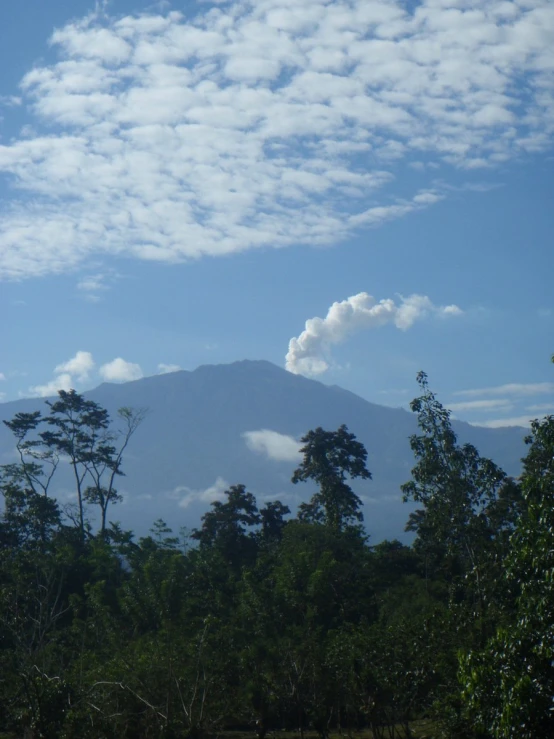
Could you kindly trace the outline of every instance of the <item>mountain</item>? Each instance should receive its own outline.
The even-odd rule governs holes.
[[[416,417],[407,411],[373,404],[346,390],[294,375],[266,361],[242,361],[231,364],[202,366],[193,371],[180,371],[121,384],[103,384],[84,395],[108,409],[113,417],[119,407],[148,408],[148,415],[132,440],[124,461],[125,476],[118,485],[125,498],[124,503],[111,509],[111,518],[143,534],[155,519],[162,517],[175,529],[196,526],[214,493],[231,484],[242,483],[261,500],[278,497],[294,510],[299,501],[308,499],[313,491],[308,484],[292,485],[289,480],[297,462],[291,441],[278,435],[297,438],[318,425],[333,431],[344,423],[368,449],[368,465],[374,479],[352,485],[365,501],[365,524],[374,541],[386,537],[401,538],[410,507],[401,502],[399,485],[409,479],[413,461],[408,439],[416,429]],[[511,474],[518,474],[519,462],[524,453],[523,429],[486,429],[455,421],[453,425],[461,441],[471,443]],[[45,409],[43,399],[28,399],[0,404],[0,420],[10,419],[17,413]],[[0,464],[14,461],[14,443],[8,429],[0,423]],[[61,500],[67,500],[71,492],[70,476],[62,473],[55,491]]]

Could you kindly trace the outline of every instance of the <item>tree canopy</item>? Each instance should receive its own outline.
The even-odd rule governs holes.
[[[370,479],[371,475],[366,466],[367,452],[363,445],[356,438],[354,434],[349,433],[346,425],[342,425],[336,432],[330,432],[318,427],[301,438],[303,459],[291,478],[293,483],[304,482],[312,479],[318,485],[318,490],[308,503],[300,504],[299,517],[304,520],[323,523],[339,530],[355,522],[363,522],[362,501],[352,490],[346,480],[355,478]]]

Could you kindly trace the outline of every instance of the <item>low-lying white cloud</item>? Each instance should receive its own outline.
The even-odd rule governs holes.
[[[91,352],[82,351],[78,351],[74,357],[67,361],[56,366],[54,372],[57,374],[65,373],[76,376],[79,381],[86,381],[89,377],[90,372],[92,371],[95,365]]]
[[[461,411],[478,411],[501,410],[499,409],[508,410],[514,406],[509,399],[484,399],[482,400],[471,401],[456,403],[449,403],[448,408],[452,411],[456,412]]]
[[[541,382],[539,383],[510,383],[499,386],[476,389],[468,389],[455,392],[454,395],[468,397],[477,397],[483,395],[496,395],[527,396],[554,393],[554,383],[550,382]]]
[[[24,76],[17,95],[8,94],[1,99],[17,106],[22,131],[0,147],[0,169],[15,187],[0,210],[0,278],[20,278],[67,271],[106,255],[170,262],[263,247],[338,242],[353,232],[433,205],[446,194],[430,187],[438,164],[444,179],[452,168],[491,168],[552,147],[554,128],[554,5],[550,0],[502,1],[370,0],[287,2],[280,0],[239,0],[227,4],[211,3],[194,16],[172,11],[114,17],[98,12],[57,29],[50,38],[57,61],[36,66]],[[398,164],[421,164],[413,173],[420,180],[407,197],[394,187]],[[100,282],[89,275],[78,288],[91,299],[99,297]]]
[[[275,461],[298,462],[302,457],[300,450],[301,444],[294,437],[271,430],[267,429],[260,429],[262,430],[249,431],[242,434],[249,449],[254,452],[263,454],[268,458]]]
[[[54,369],[54,373],[55,377],[47,383],[29,387],[29,392],[32,396],[47,397],[55,395],[61,390],[68,391],[76,388],[77,383],[87,381],[91,372],[95,368],[95,363],[92,354],[89,352],[80,350],[70,359],[57,365]]]
[[[47,397],[55,395],[61,390],[67,391],[74,389],[81,391],[79,386],[98,378],[110,382],[126,382],[141,379],[144,375],[142,369],[139,364],[130,362],[118,357],[101,365],[96,373],[96,364],[90,352],[80,350],[68,360],[57,365],[54,370],[54,378],[47,383],[39,384],[29,387],[28,392],[31,396]],[[181,367],[176,364],[169,364],[159,363],[158,368],[158,374],[180,371]],[[6,380],[5,376],[0,373],[0,380]]]
[[[178,364],[174,364],[158,363],[158,374],[166,374],[176,372],[182,369]]]
[[[554,403],[545,403],[543,404],[535,404],[526,407],[526,411],[536,412],[540,412],[548,414],[554,412]]]
[[[42,385],[30,386],[29,391],[32,396],[44,397],[48,397],[56,395],[61,390],[68,392],[75,385],[72,376],[67,373],[61,373],[47,383]]]
[[[314,317],[306,321],[304,331],[297,337],[291,338],[286,359],[286,369],[296,374],[317,375],[326,371],[329,367],[328,357],[332,346],[342,342],[355,333],[391,324],[402,330],[407,330],[417,321],[431,314],[447,317],[461,314],[462,310],[456,305],[435,306],[427,296],[415,294],[405,298],[401,297],[398,303],[391,299],[377,300],[366,292],[361,292],[342,301],[333,303],[329,309],[326,318]]]
[[[223,478],[218,476],[214,484],[203,490],[198,490],[192,489],[186,486],[179,486],[172,492],[171,497],[175,497],[179,498],[179,507],[186,508],[195,502],[207,503],[211,503],[217,500],[221,501],[225,499],[225,491],[229,489],[229,483]]]
[[[101,376],[105,381],[112,382],[126,382],[140,379],[144,376],[140,365],[127,361],[119,357],[105,364],[100,367],[99,372]]]
[[[523,415],[515,417],[495,419],[483,421],[471,421],[470,424],[475,426],[479,426],[489,428],[518,427],[529,427],[531,422],[534,417],[529,415]]]

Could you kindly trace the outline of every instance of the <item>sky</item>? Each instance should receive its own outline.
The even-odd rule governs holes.
[[[431,386],[458,419],[489,426],[520,425],[554,410],[554,300],[552,291],[554,212],[554,4],[549,0],[260,0],[149,3],[139,0],[29,0],[0,6],[0,401],[46,396],[71,387],[83,392],[104,381],[121,382],[182,368],[247,359],[267,359],[288,370],[348,389],[375,403],[406,407],[417,392],[416,372],[426,370]]]

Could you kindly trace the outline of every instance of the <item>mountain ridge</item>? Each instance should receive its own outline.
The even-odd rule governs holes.
[[[119,407],[148,408],[148,415],[134,437],[123,462],[126,475],[119,484],[126,503],[111,510],[111,518],[139,531],[145,531],[153,520],[161,517],[176,524],[197,525],[215,490],[220,492],[224,484],[244,483],[260,500],[279,497],[293,509],[314,491],[308,484],[292,486],[290,479],[298,460],[271,458],[270,454],[249,445],[249,434],[266,430],[297,440],[317,425],[332,430],[344,423],[367,448],[372,481],[352,485],[364,500],[367,530],[376,537],[401,537],[410,508],[400,502],[400,484],[408,480],[414,462],[408,439],[417,429],[416,416],[404,409],[375,404],[347,390],[293,374],[265,360],[242,360],[228,364],[210,365],[142,378],[124,384],[104,383],[82,394],[106,408],[114,418]],[[523,429],[487,429],[456,421],[452,423],[462,442],[469,441],[513,475],[519,472],[519,461],[524,452]],[[41,409],[46,398],[16,400],[0,405],[0,420],[11,419],[16,412]],[[3,423],[0,429],[0,464],[9,461],[15,445]],[[70,481],[63,479],[56,493],[64,500],[71,492]]]

